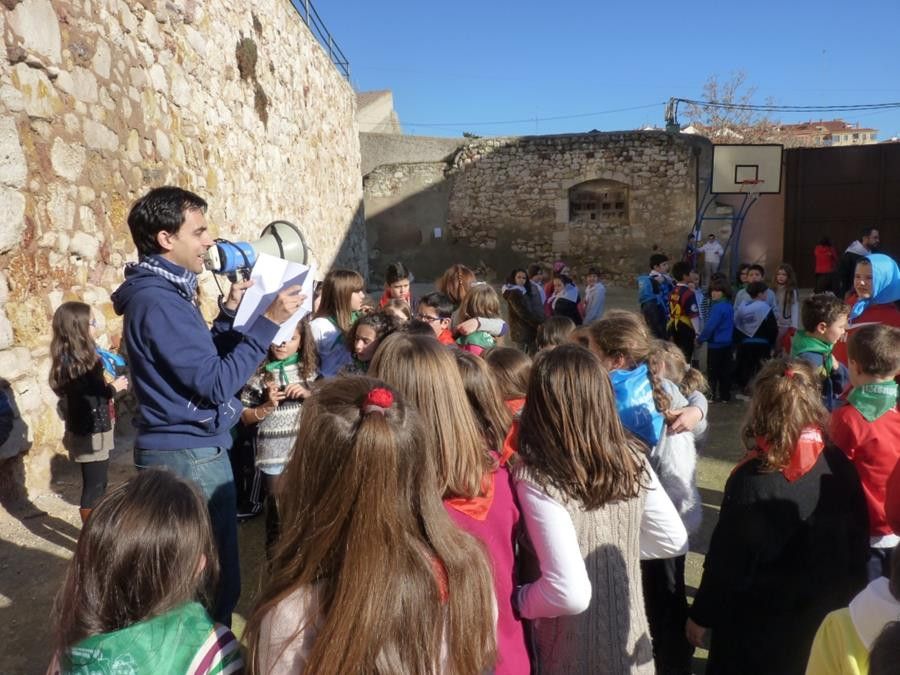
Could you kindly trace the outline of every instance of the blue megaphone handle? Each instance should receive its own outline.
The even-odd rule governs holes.
[[[217,239],[216,244],[219,254],[220,268],[217,272],[230,275],[235,273],[239,270],[249,270],[256,261],[257,255],[250,242],[234,242],[222,239]]]

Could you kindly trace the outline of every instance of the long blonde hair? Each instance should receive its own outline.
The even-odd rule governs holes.
[[[378,349],[370,365],[370,374],[384,380],[402,392],[408,401],[417,408],[424,421],[428,438],[436,455],[440,493],[446,498],[473,498],[480,495],[483,476],[495,468],[496,462],[490,454],[469,404],[462,380],[450,351],[431,336],[395,333],[384,340]]]
[[[681,349],[673,343],[665,340],[658,339],[653,341],[650,362],[654,364],[654,369],[661,371],[680,391],[686,397],[695,392],[708,393],[708,384],[706,378],[701,371],[689,365]]]
[[[305,671],[325,675],[363,673],[412,675],[439,672],[445,657],[450,672],[475,675],[492,667],[496,653],[493,620],[493,585],[489,564],[478,542],[454,525],[441,504],[437,478],[420,417],[397,390],[379,398],[375,410],[365,407],[371,391],[388,386],[372,378],[352,376],[328,380],[306,401],[295,447],[283,479],[292,489],[284,491],[279,507],[282,515],[282,534],[274,550],[269,576],[246,628],[251,673],[261,673],[261,625],[268,615],[295,592],[315,588],[319,612],[297,625],[295,640],[304,628],[314,625],[317,633]]]

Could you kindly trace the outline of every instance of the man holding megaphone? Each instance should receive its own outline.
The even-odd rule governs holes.
[[[214,245],[205,218],[207,203],[195,193],[169,186],[153,189],[134,204],[127,220],[140,260],[125,266],[125,281],[111,296],[117,313],[124,315],[124,338],[131,367],[131,381],[139,404],[134,460],[138,470],[157,465],[195,482],[206,496],[220,560],[221,573],[215,599],[214,619],[229,626],[240,592],[235,486],[228,455],[231,428],[237,423],[242,407],[236,395],[262,362],[280,324],[290,319],[305,299],[297,285],[283,289],[263,314],[241,334],[231,329],[234,313],[251,281],[234,282],[210,331],[197,305],[198,274],[203,271],[207,250]]]

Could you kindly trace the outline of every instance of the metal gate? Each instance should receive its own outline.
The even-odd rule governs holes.
[[[881,237],[881,251],[900,260],[900,143],[883,143],[874,145],[836,148],[802,148],[785,150],[786,188],[784,238],[784,259],[794,265],[801,287],[811,287],[814,283],[814,248],[822,237],[828,236],[840,255],[853,240],[859,238],[861,229],[867,225],[879,228]]]

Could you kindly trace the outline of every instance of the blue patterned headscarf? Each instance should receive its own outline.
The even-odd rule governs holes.
[[[856,320],[870,305],[889,304],[900,300],[900,270],[896,261],[886,254],[871,254],[865,257],[870,261],[872,270],[872,292],[870,298],[860,299],[854,304],[850,314],[850,321]]]

